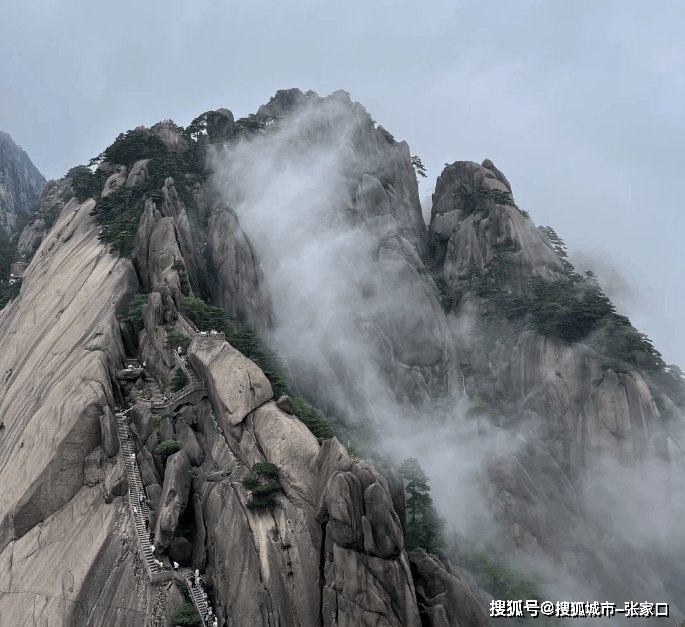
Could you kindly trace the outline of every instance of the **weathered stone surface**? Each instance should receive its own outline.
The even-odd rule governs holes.
[[[169,558],[174,561],[178,562],[181,567],[190,566],[192,549],[190,542],[186,539],[182,537],[176,537],[172,539],[169,548]]]
[[[185,451],[192,466],[200,466],[204,458],[204,454],[192,429],[189,425],[182,421],[176,422],[176,438],[179,444],[179,448]]]
[[[324,442],[320,449],[317,463],[319,474],[317,521],[325,526],[325,556],[322,610],[324,625],[375,625],[379,613],[387,625],[420,625],[416,600],[406,553],[402,549],[403,540],[399,518],[393,509],[390,491],[385,481],[368,463],[352,459],[336,438]],[[374,555],[386,554],[385,560]]]
[[[136,450],[140,450],[144,445],[154,430],[153,418],[150,408],[144,405],[136,405],[129,414],[130,420],[130,429],[134,442]]]
[[[39,201],[46,184],[46,180],[33,164],[25,151],[13,141],[10,135],[0,130],[0,228],[5,236],[11,236],[16,230],[18,211],[29,212]]]
[[[103,188],[101,195],[102,198],[109,196],[125,185],[127,177],[127,169],[125,165],[118,165],[112,175],[107,180]]]
[[[316,470],[316,464],[319,452],[319,446],[315,437],[300,420],[294,416],[284,415],[273,402],[268,402],[256,409],[251,415],[254,422],[254,433],[263,450],[268,461],[277,465],[281,470],[281,478],[292,489],[297,491],[313,503],[312,493],[313,491],[312,478]]]
[[[226,430],[242,421],[247,414],[272,398],[273,394],[270,383],[259,367],[227,343],[222,343],[206,338],[195,338],[188,347],[189,360],[201,379],[207,382],[210,392],[211,404],[222,427]]]
[[[365,514],[362,518],[362,526],[364,534],[364,546],[366,553],[383,558],[396,557],[400,555],[404,547],[403,534],[399,518],[388,498],[387,492],[376,482],[367,488],[364,492],[364,508]]]
[[[214,209],[209,223],[209,227],[212,262],[218,277],[217,296],[219,305],[225,309],[231,318],[240,324],[259,329],[272,327],[274,320],[273,307],[262,269],[250,240],[241,229],[235,211],[223,203],[219,203]]]
[[[159,136],[170,149],[174,151],[180,151],[185,149],[188,145],[187,141],[179,134],[176,126],[172,120],[166,120],[153,125],[149,130],[150,134]]]
[[[5,428],[0,456],[0,551],[13,538],[19,538],[39,522],[65,505],[83,485],[84,458],[100,444],[100,415],[105,407],[114,404],[110,380],[110,366],[124,356],[116,315],[125,311],[128,300],[137,288],[135,274],[128,260],[107,255],[105,245],[96,238],[100,227],[89,214],[94,205],[92,200],[80,205],[72,201],[65,207],[50,234],[44,240],[24,276],[21,295],[0,312],[0,372],[5,373],[0,394],[0,412]],[[63,243],[61,235],[67,229],[73,229],[73,236]],[[107,351],[87,351],[92,346],[107,346]]]
[[[326,543],[327,562],[325,568],[326,579],[323,590],[322,613],[324,627],[336,627],[344,625],[359,625],[365,627],[376,625],[386,625],[390,627],[419,627],[421,624],[411,581],[406,553],[396,560],[384,560],[372,557],[329,541],[327,536]]]
[[[518,280],[524,280],[534,272],[549,280],[566,280],[563,265],[542,233],[515,207],[489,200],[476,210],[466,202],[470,193],[493,190],[511,195],[510,186],[502,174],[486,167],[493,164],[487,159],[483,165],[468,161],[462,161],[446,167],[437,181],[433,201],[429,238],[435,250],[437,266],[444,267],[444,276],[450,295],[459,293],[462,288],[459,282],[468,279],[469,269],[474,265],[481,269],[494,256],[494,247],[510,239],[520,252],[516,257],[516,271]]]
[[[174,422],[171,418],[167,417],[160,420],[160,437],[161,441],[174,440],[176,439],[176,436],[174,426]]]
[[[104,482],[105,475],[104,471],[104,467],[107,459],[106,455],[101,447],[97,447],[84,460],[84,484],[91,487],[99,483]]]
[[[133,166],[126,180],[125,187],[131,189],[137,187],[143,183],[149,178],[149,174],[147,165],[149,160],[147,158],[136,162]]]
[[[150,507],[156,511],[158,511],[160,501],[162,496],[163,490],[161,484],[151,484],[146,487],[145,490],[148,499],[150,503]]]
[[[489,623],[485,612],[467,586],[462,583],[457,577],[449,573],[439,559],[430,556],[420,549],[415,549],[409,554],[422,618],[429,627],[451,627],[456,625],[474,627],[488,627]]]
[[[75,625],[94,627],[109,625],[116,627],[131,627],[145,621],[146,595],[140,593],[141,564],[136,552],[130,550],[130,543],[135,533],[130,517],[128,505],[123,498],[105,505],[98,487],[88,488],[84,487],[61,509],[0,552],[0,613],[2,625],[48,625],[56,627],[71,627]]]
[[[116,417],[109,407],[105,405],[104,412],[99,417],[102,449],[106,453],[108,457],[113,457],[119,452],[119,441],[117,431]]]
[[[195,425],[197,421],[194,409],[192,405],[188,404],[179,407],[176,411],[178,416],[189,425]]]
[[[277,407],[283,411],[289,414],[293,414],[293,407],[291,399],[287,396],[283,395],[278,400],[276,403]]]
[[[160,440],[156,433],[152,433],[148,438],[145,444],[145,448],[152,454],[155,448],[159,444]]]
[[[114,497],[126,495],[129,487],[128,478],[122,456],[118,455],[113,462],[107,465],[105,469],[105,481],[104,485],[105,491],[105,500],[108,504]]]
[[[388,479],[388,487],[390,491],[393,508],[397,515],[403,532],[406,528],[405,492],[403,479],[395,472],[392,471]]]
[[[177,526],[179,518],[187,506],[192,478],[191,471],[191,466],[185,451],[179,451],[168,458],[164,475],[163,492],[161,497],[157,523],[155,533],[155,547],[157,551],[161,552],[169,546]]]
[[[148,486],[160,483],[160,478],[157,472],[152,455],[146,446],[143,446],[137,456],[137,461],[139,468],[143,486]]]

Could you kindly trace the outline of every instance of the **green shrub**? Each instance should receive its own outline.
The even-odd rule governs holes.
[[[107,347],[101,346],[95,346],[91,347],[87,347],[86,350],[92,351],[90,352],[97,351],[105,352],[109,349]]]
[[[278,467],[274,464],[266,462],[258,463],[253,465],[252,470],[254,473],[265,476],[271,478],[277,478],[278,474]]]
[[[259,481],[257,478],[253,477],[246,477],[241,480],[242,485],[246,488],[249,489],[253,489],[258,486],[259,486]]]
[[[298,419],[305,424],[312,433],[316,436],[319,441],[330,439],[336,435],[337,431],[335,422],[316,409],[301,395],[295,395],[292,399],[293,412]]]
[[[177,368],[173,377],[167,389],[172,393],[181,390],[185,386],[187,382],[187,378],[185,373],[182,368]]]
[[[289,548],[292,546],[291,543],[282,543],[281,545],[281,549],[284,550],[288,549]]]
[[[186,603],[177,609],[173,617],[173,625],[180,627],[202,627],[202,620],[200,614],[192,603]]]
[[[163,465],[166,465],[167,459],[179,450],[179,446],[177,440],[166,440],[157,445],[154,450],[155,453],[159,454]]]
[[[270,481],[258,487],[255,487],[252,492],[254,496],[265,496],[279,492],[283,491],[283,487],[277,482],[273,481]]]
[[[189,341],[189,338],[184,333],[174,332],[167,334],[167,341],[170,347],[174,348],[179,345],[182,345]]]
[[[259,495],[250,499],[247,503],[247,507],[251,509],[265,509],[274,507],[276,504],[276,497],[275,493],[264,495]]]
[[[191,603],[191,599],[187,584],[183,581],[175,581],[176,586],[183,596],[186,602],[187,603]]]
[[[11,285],[7,282],[0,283],[0,309],[4,308],[7,303],[13,300],[19,296],[21,287],[21,282],[19,281]]]
[[[142,310],[143,306],[147,304],[148,298],[148,294],[136,293],[129,304],[128,313],[128,319],[132,322],[135,334],[137,335],[142,330],[144,325],[143,321]]]

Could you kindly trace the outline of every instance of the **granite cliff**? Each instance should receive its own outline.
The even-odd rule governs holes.
[[[17,232],[18,218],[27,219],[39,200],[46,183],[44,176],[39,172],[23,149],[13,142],[9,134],[0,131],[0,231],[3,237],[8,237]]]
[[[502,455],[486,454],[472,481],[482,495],[505,551],[545,572],[556,600],[591,591],[606,598],[669,601],[672,625],[683,617],[682,554],[666,550],[682,544],[677,506],[667,513],[664,527],[635,542],[642,523],[615,525],[600,507],[623,474],[658,471],[673,495],[684,486],[682,383],[651,346],[633,344],[632,327],[611,311],[591,277],[578,277],[555,240],[515,205],[509,180],[489,161],[448,164],[436,183],[430,225],[423,222],[412,154],[342,90],[326,98],[294,89],[280,91],[254,115],[237,121],[227,109],[204,113],[184,129],[169,121],[123,133],[98,159],[95,171],[77,167],[44,189],[39,213],[21,234],[19,254],[33,254],[19,293],[0,313],[0,616],[4,624],[100,626],[171,625],[187,591],[184,569],[199,569],[218,626],[506,626],[513,620],[488,617],[492,598],[513,598],[500,574],[467,554],[466,528],[432,553],[406,543],[416,501],[408,499],[389,443],[400,418],[418,432],[470,421],[485,441],[495,433],[517,443]],[[312,173],[318,187],[309,187],[299,168]],[[439,512],[453,507],[435,498]],[[625,344],[613,345],[619,327]]]

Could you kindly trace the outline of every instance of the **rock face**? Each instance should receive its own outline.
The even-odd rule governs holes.
[[[412,572],[415,578],[417,595],[424,625],[431,627],[451,627],[456,625],[474,627],[485,627],[489,625],[485,612],[471,593],[467,585],[461,581],[454,570],[448,564],[447,568],[439,559],[430,556],[420,549],[414,549],[409,556],[411,561]]]
[[[683,462],[678,408],[667,398],[658,397],[647,374],[606,369],[592,349],[528,331],[513,339],[470,347],[462,377],[455,331],[468,304],[478,310],[482,303],[467,287],[469,272],[485,271],[500,245],[510,240],[516,249],[512,285],[536,275],[549,282],[566,281],[565,267],[547,240],[513,204],[510,183],[491,161],[454,163],[438,179],[429,232],[423,222],[409,146],[397,141],[342,90],[326,98],[285,89],[259,110],[257,133],[268,140],[307,110],[322,113],[300,128],[301,146],[340,147],[345,193],[334,208],[336,224],[350,224],[370,245],[348,259],[354,277],[344,305],[350,317],[330,331],[322,345],[298,347],[322,357],[298,385],[338,416],[369,417],[375,408],[419,415],[440,397],[480,396],[505,412],[523,445],[509,456],[488,458],[478,480],[510,546],[551,566],[550,571],[624,599],[637,589],[649,598],[673,601],[673,620],[677,622],[683,577],[676,558],[637,548],[605,526],[614,502],[598,473],[613,461],[617,469],[659,462],[668,482],[681,486]],[[171,625],[170,615],[181,601],[172,588],[149,582],[141,561],[127,495],[129,485],[112,409],[129,403],[122,393],[141,373],[123,371],[125,354],[146,362],[146,374],[166,386],[176,366],[166,335],[180,328],[178,310],[186,293],[223,306],[238,324],[277,330],[276,317],[257,253],[233,210],[194,178],[180,191],[190,193],[206,249],[194,251],[187,214],[173,179],[167,178],[158,193],[145,202],[131,261],[110,255],[92,213],[93,203],[64,202],[71,192],[68,180],[48,183],[36,221],[21,234],[20,248],[28,255],[43,238],[23,278],[22,293],[0,315],[0,622],[87,626]],[[352,458],[335,437],[321,443],[293,413],[293,402],[286,396],[273,403],[271,383],[258,366],[228,344],[213,338],[194,338],[188,347],[188,359],[206,387],[174,401],[175,414],[160,423],[161,439],[176,439],[180,450],[164,461],[150,408],[141,403],[127,413],[158,555],[202,570],[220,625],[362,627],[486,627],[490,597],[467,571],[417,549],[407,555],[404,536],[407,514],[403,479],[391,473],[387,482],[368,461]],[[249,130],[225,109],[203,115],[208,135],[189,140],[170,120],[140,131],[157,135],[174,151],[195,150],[202,156],[211,142]],[[148,160],[141,154],[135,163],[99,165],[109,178],[104,193],[137,188],[149,179]],[[138,340],[124,319],[132,296],[141,287],[148,295]],[[267,462],[277,468],[269,485],[254,464]],[[353,337],[360,349],[350,360],[339,347]],[[447,315],[443,303],[461,297],[460,309]],[[259,498],[264,486],[273,490],[273,507]],[[683,516],[672,505],[670,534]]]
[[[237,425],[254,409],[271,399],[273,395],[270,383],[258,366],[228,344],[205,338],[195,338],[189,346],[188,353],[191,364],[200,377],[209,385],[211,402],[221,426],[228,432],[232,426]]]
[[[100,415],[114,403],[109,372],[124,353],[116,314],[125,311],[126,302],[137,288],[135,275],[129,262],[107,255],[97,237],[98,225],[90,215],[94,203],[90,201],[82,205],[72,202],[66,206],[50,234],[42,243],[24,277],[21,295],[0,313],[0,371],[12,374],[5,378],[0,394],[0,412],[7,430],[0,455],[0,550],[67,503],[82,486],[84,457],[100,444]],[[77,256],[82,263],[71,263]],[[54,279],[58,267],[60,279]],[[104,351],[91,349],[106,346]]]
[[[46,183],[45,179],[33,164],[24,150],[13,141],[9,134],[0,131],[0,231],[4,237],[12,236],[16,229],[18,213],[28,214],[38,203]]]
[[[164,477],[163,492],[160,500],[159,511],[155,533],[155,549],[160,552],[168,547],[174,535],[180,515],[184,512],[187,505],[192,477],[190,472],[191,467],[186,451],[179,451],[168,458]]]
[[[470,267],[475,266],[482,269],[493,257],[497,246],[510,239],[518,252],[516,258],[519,278],[532,274],[537,274],[548,280],[565,280],[564,268],[550,244],[529,219],[513,206],[510,186],[499,170],[487,168],[486,164],[495,167],[487,159],[482,166],[468,161],[458,162],[446,168],[436,182],[428,241],[434,252],[437,265],[444,266],[444,279],[451,296],[459,294],[463,289],[460,283],[469,277]]]
[[[218,304],[226,310],[231,318],[240,324],[260,329],[266,329],[273,326],[274,316],[271,300],[265,280],[262,267],[250,242],[240,227],[237,216],[231,208],[223,203],[219,203],[213,211],[209,224],[210,242],[212,262],[219,283],[215,292],[218,296]]]

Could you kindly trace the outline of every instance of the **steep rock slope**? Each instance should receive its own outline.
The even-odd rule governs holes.
[[[9,134],[0,131],[0,229],[5,237],[10,236],[16,231],[18,213],[28,214],[37,203],[46,184],[46,180],[33,164],[24,150],[13,141]]]
[[[462,161],[446,167],[436,183],[428,240],[433,262],[447,289],[448,322],[466,359],[466,390],[470,397],[478,397],[499,415],[500,424],[529,441],[513,458],[492,463],[487,470],[488,490],[498,520],[515,548],[542,561],[548,560],[558,572],[569,572],[573,578],[619,598],[637,589],[671,598],[679,611],[683,589],[655,562],[667,563],[667,543],[654,540],[651,546],[632,547],[630,537],[645,534],[637,527],[620,531],[598,504],[599,485],[617,481],[615,468],[626,468],[638,478],[656,472],[673,487],[685,488],[683,435],[685,423],[679,410],[652,384],[649,373],[623,363],[615,365],[586,344],[569,342],[532,330],[542,326],[529,304],[515,298],[522,292],[533,298],[552,298],[563,291],[546,290],[545,285],[580,281],[546,237],[513,202],[510,183],[488,159],[481,165]],[[563,312],[552,299],[543,311],[548,319]],[[622,564],[630,576],[615,577],[609,565]],[[591,282],[574,296],[578,301],[596,289]],[[632,553],[646,565],[640,569],[627,556]],[[673,543],[681,536],[672,528],[667,533]]]
[[[457,398],[464,392],[458,357],[440,303],[438,289],[425,267],[422,258],[426,251],[426,228],[421,213],[417,184],[408,145],[398,141],[382,127],[377,127],[365,109],[342,90],[322,99],[313,93],[292,89],[280,91],[257,112],[256,118],[266,124],[263,146],[272,146],[278,157],[276,163],[294,161],[294,154],[301,154],[312,160],[334,156],[342,183],[338,196],[330,200],[331,209],[318,217],[322,222],[336,224],[350,237],[350,249],[342,252],[341,263],[348,265],[353,278],[344,303],[354,314],[329,324],[338,326],[360,346],[354,360],[328,340],[319,342],[311,351],[320,354],[315,366],[300,372],[305,387],[323,409],[343,420],[354,422],[355,413],[361,411],[373,421],[374,411],[367,399],[382,392],[372,383],[381,371],[393,402],[406,403],[416,409],[423,408],[431,397],[441,393]],[[210,182],[214,194],[230,196],[230,191],[241,183],[217,174]],[[321,369],[329,373],[324,379],[319,376]],[[331,191],[316,190],[325,197]],[[302,237],[301,232],[293,232],[292,237]]]
[[[115,395],[110,374],[124,354],[117,316],[123,313],[138,283],[130,261],[110,255],[97,237],[100,227],[91,215],[92,201],[80,205],[74,201],[68,203],[26,273],[20,296],[0,313],[3,379],[0,402],[3,429],[0,444],[0,510],[2,516],[0,616],[11,624],[42,625],[140,625],[147,612],[147,585],[138,554],[127,503],[116,497],[128,490],[122,463],[104,453],[99,445],[108,443],[109,453],[116,455],[117,447],[105,438],[105,427]]]

